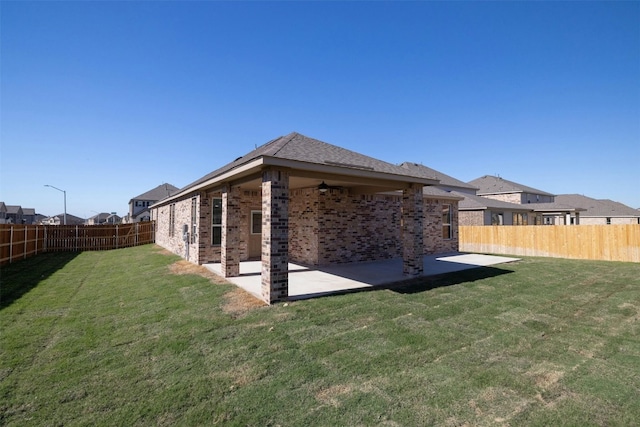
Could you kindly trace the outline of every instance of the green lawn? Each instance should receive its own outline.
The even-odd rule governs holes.
[[[542,426],[637,425],[640,418],[640,264],[532,258],[491,268],[471,270],[413,282],[402,287],[333,296],[266,307],[253,304],[237,288],[194,274],[174,274],[170,267],[180,259],[151,245],[136,248],[75,254],[45,254],[2,268],[0,311],[0,426],[95,425],[250,425],[254,426],[425,425],[538,425]]]

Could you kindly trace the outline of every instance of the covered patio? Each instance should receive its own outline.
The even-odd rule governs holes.
[[[310,267],[292,263],[288,263],[288,300],[308,299],[338,293],[382,286],[403,281],[409,278],[402,273],[402,258],[397,258],[386,260],[344,264],[321,267]],[[478,254],[450,253],[451,254],[423,255],[424,271],[420,277],[424,277],[517,261],[519,258]],[[257,298],[262,299],[261,286],[261,261],[242,261],[240,265],[240,272],[238,276],[225,278],[230,282],[250,293]],[[223,276],[222,263],[203,264],[208,269],[218,275]]]

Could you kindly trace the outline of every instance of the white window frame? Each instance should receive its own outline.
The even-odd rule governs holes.
[[[258,235],[262,233],[262,211],[260,210],[251,210],[251,218],[250,231],[251,235]],[[260,214],[259,231],[255,233],[255,226],[256,224],[254,223],[255,219],[254,215],[256,214]]]
[[[211,246],[220,246],[222,238],[222,197],[212,197],[211,200]],[[215,216],[214,212],[216,201],[219,201],[220,207],[220,223],[218,224],[214,223]],[[220,229],[220,242],[215,242],[214,239],[216,235],[213,230],[217,228]]]
[[[442,217],[442,229],[443,233],[442,234],[444,240],[451,240],[453,237],[453,233],[452,220],[453,216],[452,209],[452,204],[443,204]],[[444,232],[448,227],[448,233]]]

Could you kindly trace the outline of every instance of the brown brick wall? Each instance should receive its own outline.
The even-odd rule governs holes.
[[[522,203],[522,197],[521,193],[511,193],[507,194],[484,195],[482,197],[511,203],[520,204]]]
[[[196,237],[195,242],[191,244],[191,238],[188,244],[189,250],[189,257],[186,256],[187,251],[186,249],[187,245],[183,239],[183,224],[189,225],[189,232],[191,232],[191,201],[192,197],[196,197],[198,201],[198,206],[201,199],[200,193],[175,200],[175,220],[174,235],[170,237],[169,232],[170,205],[168,204],[155,209],[154,217],[157,221],[156,240],[157,244],[193,263],[199,263],[198,249],[199,247],[200,232]],[[202,208],[198,208],[199,212]]]
[[[393,258],[401,256],[400,210],[401,195],[368,195],[362,194],[350,195],[347,190],[332,189],[324,195],[313,189],[297,189],[289,192],[289,256],[291,261],[309,265],[322,265]],[[423,242],[425,254],[444,253],[458,250],[458,210],[456,201],[425,199],[423,210]],[[211,245],[211,197],[221,197],[221,192],[208,192],[198,196],[201,203],[199,211],[199,231],[196,244],[190,244],[190,261],[201,263],[220,262],[221,247]],[[182,239],[182,224],[190,224],[191,197],[176,202],[176,236],[168,238],[168,220],[169,204],[153,210],[158,214],[156,243],[184,257],[185,249]],[[240,238],[238,242],[241,262],[248,259],[248,240],[250,236],[250,214],[252,210],[261,210],[261,192],[242,190],[240,194]],[[444,203],[453,205],[453,239],[445,240],[442,235],[442,207]],[[197,258],[197,247],[200,253]]]
[[[400,211],[400,196],[366,195],[349,195],[347,190],[331,190],[325,194],[319,196],[318,211],[318,259],[317,264],[322,265],[383,259],[398,257],[401,253],[400,229],[399,225]]]
[[[459,222],[460,226],[478,226],[485,225],[484,220],[484,211],[459,211]]]
[[[458,251],[458,243],[459,219],[458,202],[449,200],[439,199],[425,199],[424,204],[423,237],[425,254],[434,254]],[[445,204],[450,205],[452,214],[452,239],[445,239],[443,236],[442,221],[442,211]]]

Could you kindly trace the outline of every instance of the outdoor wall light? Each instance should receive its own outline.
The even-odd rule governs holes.
[[[319,192],[322,194],[326,193],[329,189],[329,186],[323,181],[318,187]]]

